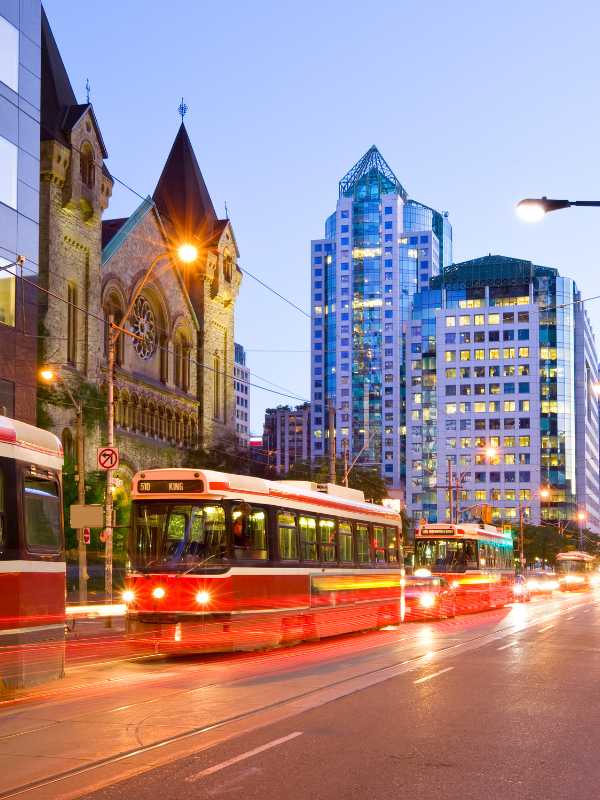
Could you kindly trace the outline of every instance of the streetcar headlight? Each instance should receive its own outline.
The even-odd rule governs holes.
[[[590,583],[593,587],[597,587],[600,586],[600,576],[596,575],[593,575],[590,579]]]
[[[210,599],[210,592],[203,590],[197,592],[196,597],[196,602],[201,605],[205,605],[209,603]]]
[[[431,577],[432,574],[430,570],[426,568],[420,568],[414,571],[414,576],[417,577]]]
[[[553,591],[558,589],[559,587],[559,583],[556,579],[552,581],[548,581],[547,586],[550,591]]]
[[[135,594],[133,590],[128,589],[123,591],[122,595],[122,599],[125,604],[127,604],[132,603],[135,599]]]
[[[527,581],[527,585],[529,589],[537,589],[539,585],[537,579],[530,579]]]
[[[523,586],[519,584],[515,584],[513,588],[513,593],[518,596],[522,595],[523,593]]]
[[[420,605],[424,608],[432,608],[435,604],[437,598],[435,594],[428,592],[426,592],[420,595],[419,600]]]
[[[164,588],[159,586],[154,588],[152,592],[152,596],[156,599],[163,599],[166,593]]]
[[[566,583],[573,584],[580,584],[584,583],[584,579],[582,576],[576,575],[567,575],[564,579]]]

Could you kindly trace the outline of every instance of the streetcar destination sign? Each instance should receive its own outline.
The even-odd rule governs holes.
[[[188,479],[190,480],[140,480],[138,483],[138,491],[141,493],[201,493],[204,491],[204,485],[202,480]]]

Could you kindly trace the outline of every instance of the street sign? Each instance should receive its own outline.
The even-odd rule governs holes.
[[[104,509],[102,505],[98,504],[74,504],[70,506],[70,526],[75,529],[88,528],[98,528],[104,526]]]
[[[97,452],[97,462],[100,469],[108,470],[115,469],[119,466],[119,452],[117,448],[113,447],[100,447]]]

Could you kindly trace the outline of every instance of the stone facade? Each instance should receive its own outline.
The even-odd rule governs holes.
[[[179,129],[153,197],[145,199],[128,218],[103,220],[114,184],[104,161],[108,154],[91,104],[78,105],[54,39],[44,16],[42,42],[42,96],[40,222],[40,284],[47,292],[40,292],[41,362],[58,367],[62,379],[74,392],[87,383],[91,417],[101,418],[105,400],[93,390],[105,388],[109,317],[124,328],[116,347],[114,408],[116,444],[120,448],[121,468],[116,478],[125,484],[132,473],[143,468],[180,465],[199,445],[210,448],[235,430],[234,365],[234,308],[241,278],[237,247],[230,221],[218,220],[184,125]],[[70,400],[44,404],[44,423],[62,437],[67,454],[73,448],[75,413]],[[106,443],[106,431],[97,422],[94,431],[86,430],[86,469],[96,469],[96,447]],[[184,241],[196,244],[199,258],[191,265],[182,265],[177,258],[177,247]]]

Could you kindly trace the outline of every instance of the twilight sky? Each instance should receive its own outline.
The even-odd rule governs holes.
[[[426,3],[386,0],[371,5],[353,0],[262,1],[152,0],[104,0],[101,9],[86,14],[67,0],[45,0],[44,5],[79,101],[84,101],[86,77],[109,155],[108,166],[113,175],[143,195],[152,193],[178,127],[177,107],[183,94],[189,110],[185,121],[215,207],[222,217],[227,203],[241,254],[240,264],[308,311],[309,307],[309,242],[321,236],[325,217],[335,209],[338,179],[375,143],[412,198],[449,213],[453,229],[455,262],[495,252],[555,267],[577,281],[585,297],[600,293],[598,259],[600,211],[572,209],[548,215],[541,224],[528,225],[515,218],[513,204],[524,195],[600,200],[600,159],[599,49],[600,5],[594,0],[527,0],[492,4],[474,0],[430,0]],[[248,349],[248,363],[258,384],[268,380],[299,398],[309,398],[309,320],[246,276],[236,311],[236,339]],[[261,433],[264,408],[293,400],[253,388],[251,398],[252,432]],[[130,214],[140,199],[117,184],[106,218]],[[587,307],[600,337],[600,299]]]

